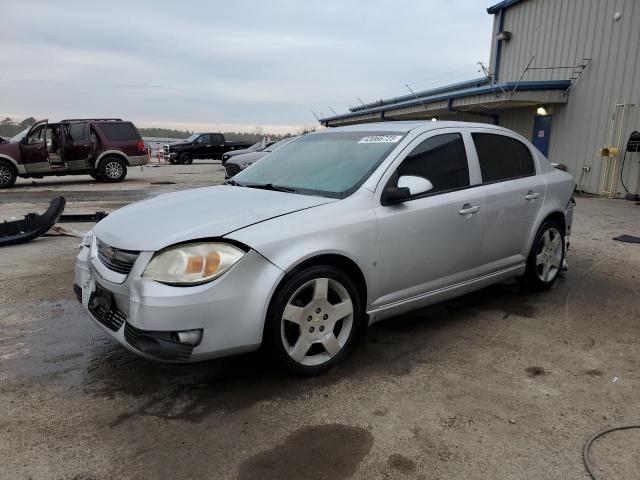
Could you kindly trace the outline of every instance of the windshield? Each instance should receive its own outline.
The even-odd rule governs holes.
[[[398,144],[405,135],[395,132],[325,132],[303,136],[266,156],[260,161],[233,177],[234,183],[242,185],[271,185],[295,190],[299,193],[340,198],[346,197],[358,188]]]
[[[261,151],[262,141],[261,141],[252,145],[246,149],[247,151],[248,152]]]
[[[22,140],[22,138],[24,138],[31,127],[32,126],[29,126],[9,139],[9,142],[14,143],[14,142],[18,142]]]
[[[179,141],[184,142],[193,142],[196,138],[200,136],[200,134],[198,133],[193,133],[187,138],[183,140],[179,140]]]

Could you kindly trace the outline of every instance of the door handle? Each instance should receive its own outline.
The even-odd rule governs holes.
[[[464,204],[462,209],[458,212],[461,215],[471,215],[474,213],[478,212],[480,209],[479,205],[472,206],[469,204]]]
[[[538,192],[529,191],[525,197],[526,200],[533,200],[537,199],[540,195]]]

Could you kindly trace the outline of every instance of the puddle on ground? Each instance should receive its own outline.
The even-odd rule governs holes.
[[[546,373],[547,373],[543,367],[537,366],[531,366],[526,368],[525,367],[525,371],[528,377],[533,377],[546,375]]]
[[[297,429],[287,437],[284,443],[259,453],[241,464],[238,480],[290,480],[338,480],[350,478],[356,471],[358,466],[373,446],[373,435],[363,428],[336,424],[308,426]]]

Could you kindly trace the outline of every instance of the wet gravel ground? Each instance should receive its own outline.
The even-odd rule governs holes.
[[[257,353],[192,365],[165,365],[149,362],[125,351],[93,325],[74,300],[71,288],[77,238],[45,237],[0,251],[0,479],[93,479],[128,478],[209,479],[479,479],[585,479],[580,450],[588,436],[609,425],[640,423],[640,246],[610,240],[621,233],[640,235],[640,207],[630,202],[580,198],[577,205],[569,270],[549,292],[531,293],[514,284],[503,284],[375,325],[340,367],[317,379],[293,378]],[[43,209],[51,193],[69,195],[69,212],[110,211],[132,200],[167,191],[221,182],[223,169],[215,162],[132,171],[130,181],[108,186],[83,177],[23,181],[15,190],[0,192],[0,219]],[[593,459],[605,478],[636,478],[640,469],[640,431],[629,430],[605,437],[593,446]],[[74,228],[87,229],[90,224],[76,224]]]

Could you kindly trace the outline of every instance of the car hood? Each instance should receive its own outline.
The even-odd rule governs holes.
[[[171,148],[180,147],[186,147],[191,145],[191,143],[185,142],[174,142],[167,145]]]
[[[222,185],[165,194],[127,206],[112,213],[96,225],[93,231],[96,237],[115,248],[138,251],[156,251],[173,244],[198,239],[220,237],[239,229],[276,217],[335,201],[335,199],[295,194],[244,187]]]
[[[233,162],[239,164],[243,162],[253,163],[259,160],[271,152],[261,151],[259,152],[250,152],[239,155],[232,158]]]

